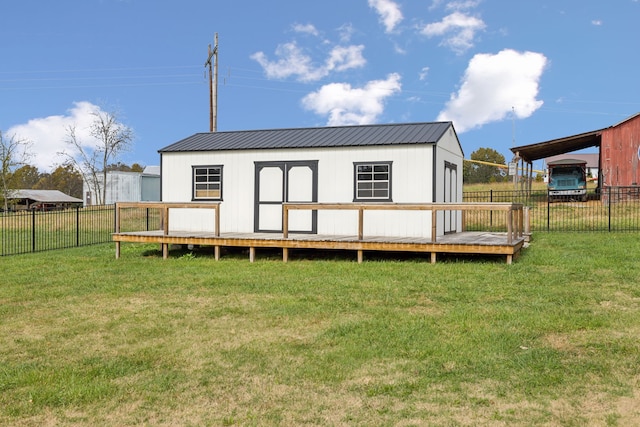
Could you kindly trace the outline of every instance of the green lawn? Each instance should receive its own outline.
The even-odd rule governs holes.
[[[164,426],[238,425],[421,426],[640,425],[640,247],[637,234],[536,234],[531,245],[510,267],[500,258],[449,257],[432,266],[426,257],[389,258],[366,256],[364,264],[356,264],[353,254],[336,253],[313,259],[314,253],[292,253],[290,263],[282,264],[279,253],[259,252],[256,263],[249,263],[247,254],[226,254],[217,262],[204,253],[174,252],[164,261],[155,246],[123,244],[122,258],[115,261],[113,244],[0,258],[0,425],[27,426],[159,425]]]

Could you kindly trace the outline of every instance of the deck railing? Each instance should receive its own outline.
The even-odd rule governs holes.
[[[288,239],[289,215],[289,210],[358,210],[358,239],[363,240],[364,220],[364,212],[370,210],[410,210],[431,211],[431,239],[434,244],[437,240],[437,213],[441,211],[463,211],[463,232],[465,228],[464,212],[471,211],[504,211],[508,244],[512,244],[513,240],[524,235],[524,213],[523,204],[517,203],[424,203],[420,204],[400,203],[381,203],[377,204],[361,203],[283,203],[283,237]]]
[[[125,209],[134,209],[138,210],[142,209],[151,210],[158,210],[160,213],[160,227],[163,231],[163,236],[168,236],[170,228],[169,219],[170,219],[169,212],[172,209],[212,209],[215,211],[214,228],[215,237],[220,235],[220,202],[208,202],[204,203],[190,202],[185,203],[177,202],[117,202],[115,209],[115,233],[120,233],[123,219],[122,211]],[[120,257],[120,242],[116,242],[116,258]],[[168,252],[168,245],[163,243],[162,248],[165,259]]]

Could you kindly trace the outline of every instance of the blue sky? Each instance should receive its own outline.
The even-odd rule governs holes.
[[[208,0],[17,0],[4,3],[1,9],[0,44],[0,131],[32,141],[32,163],[44,171],[63,161],[55,155],[65,149],[66,127],[75,125],[79,136],[91,144],[85,130],[95,108],[115,112],[137,134],[131,151],[120,159],[128,164],[159,165],[157,150],[192,134],[209,130],[208,80],[204,64],[216,31],[219,35],[218,131],[453,120],[467,158],[479,147],[493,147],[510,160],[510,147],[558,138],[610,126],[640,111],[639,61],[640,0],[493,0],[337,0],[311,1],[289,0],[237,0],[221,2]]]

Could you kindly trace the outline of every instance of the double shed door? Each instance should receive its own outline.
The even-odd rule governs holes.
[[[282,219],[282,204],[286,202],[294,203],[311,202],[317,202],[318,192],[318,161],[289,161],[255,162],[255,199],[254,232],[282,232],[283,228]],[[296,210],[289,213],[289,231],[295,233],[317,233],[317,210]]]

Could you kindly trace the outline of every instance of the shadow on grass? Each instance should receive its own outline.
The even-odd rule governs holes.
[[[352,250],[298,249],[289,249],[288,257],[289,261],[311,261],[315,260],[347,262],[357,262],[357,253]],[[372,251],[364,251],[364,262],[431,262],[431,253],[413,252]],[[475,254],[450,254],[442,253],[437,256],[437,263],[463,263],[470,262],[503,264],[505,260],[503,256]],[[214,248],[210,246],[199,246],[189,247],[185,245],[175,245],[170,247],[168,258],[173,259],[207,258],[214,259]],[[249,261],[249,249],[237,247],[220,247],[220,259],[243,260]],[[255,255],[255,261],[282,261],[282,248],[256,248]],[[149,249],[143,252],[141,256],[162,258],[162,253],[159,249]]]

